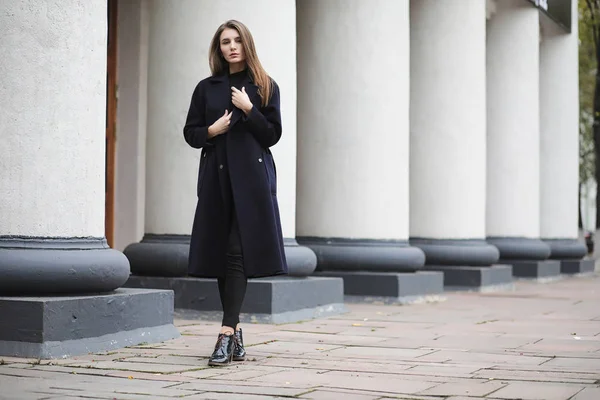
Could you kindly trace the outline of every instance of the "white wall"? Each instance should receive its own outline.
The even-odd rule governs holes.
[[[411,97],[410,128],[411,132],[410,177],[410,236],[440,239],[469,239],[485,237],[486,172],[486,93],[485,40],[486,2],[478,0],[443,1],[437,0],[412,0],[411,5]]]
[[[496,12],[488,22],[487,37],[487,129],[488,133],[487,154],[487,236],[525,237],[538,238],[540,233],[540,191],[539,62],[539,11],[523,0],[503,0],[497,2]]]
[[[259,56],[264,67],[280,86],[283,124],[283,138],[273,149],[278,173],[278,193],[284,236],[294,237],[295,189],[296,161],[295,157],[296,135],[296,71],[295,2],[291,0],[270,0],[217,2],[208,0],[192,0],[162,1],[152,0],[150,4],[150,34],[148,100],[148,122],[146,200],[146,232],[160,234],[190,234],[196,202],[196,184],[200,151],[190,148],[184,141],[182,131],[189,105],[192,92],[197,83],[210,74],[208,63],[208,48],[213,35],[219,25],[229,19],[237,19],[248,26],[254,37]]]
[[[2,77],[2,94],[0,98],[0,216],[1,220],[0,235],[44,236],[61,237],[104,236],[106,57],[107,5],[105,0],[68,0],[56,1],[14,0],[0,2],[0,36],[3,50],[0,59],[0,73]]]
[[[144,233],[145,181],[147,97],[148,40],[149,28],[147,0],[120,0],[118,4],[118,27],[117,62],[118,94],[116,142],[115,205],[115,231],[113,247],[122,251],[127,245],[140,241]]]
[[[350,1],[344,0],[304,0],[298,2],[298,80],[299,92],[298,154],[299,158],[297,236],[309,236],[378,239],[408,239],[408,153],[409,67],[409,13],[407,0]]]

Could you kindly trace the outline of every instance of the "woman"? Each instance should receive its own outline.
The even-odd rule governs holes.
[[[197,191],[198,200],[191,238],[189,258],[189,274],[198,277],[217,278],[223,313],[222,325],[214,351],[209,360],[210,366],[221,366],[245,359],[242,331],[239,325],[239,316],[246,290],[247,279],[285,274],[287,270],[276,192],[276,168],[269,148],[278,142],[281,136],[280,96],[277,84],[267,75],[257,56],[253,39],[247,27],[238,21],[229,20],[218,28],[211,42],[209,59],[212,76],[200,81],[193,93],[184,130],[185,141],[193,148],[202,148],[199,169]]]

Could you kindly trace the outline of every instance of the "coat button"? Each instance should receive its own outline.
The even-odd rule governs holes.
[[[223,164],[222,164],[218,167],[221,169],[223,169]]]
[[[263,160],[261,159],[263,158],[259,158],[258,161],[262,163]]]

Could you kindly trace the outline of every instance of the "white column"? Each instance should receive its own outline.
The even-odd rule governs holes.
[[[410,230],[411,242],[425,250],[428,264],[489,265],[497,260],[498,251],[485,243],[486,163],[486,80],[485,52],[486,2],[479,0],[446,1],[432,0],[412,0],[411,5],[411,21],[410,162]]]
[[[297,236],[318,253],[320,269],[379,268],[389,270],[416,269],[423,265],[423,253],[407,246],[408,232],[409,67],[409,4],[407,0],[348,1],[344,0],[321,1],[305,0],[297,2],[298,22],[298,201]]]
[[[291,274],[298,268],[314,270],[314,254],[302,252],[294,241],[295,226],[296,176],[296,53],[295,0],[260,0],[252,2],[237,0],[224,3],[207,0],[181,0],[170,2],[151,0],[149,4],[150,24],[148,86],[148,99],[145,230],[149,242],[154,241],[152,248],[139,248],[145,255],[138,260],[139,251],[132,255],[129,250],[125,253],[137,260],[131,264],[135,272],[148,272],[148,268],[159,271],[171,269],[170,273],[185,275],[187,271],[187,247],[184,239],[190,234],[197,200],[196,187],[200,151],[190,148],[183,139],[182,130],[193,89],[200,80],[209,76],[208,52],[211,39],[218,27],[231,17],[234,9],[236,19],[247,25],[253,36],[261,63],[280,87],[283,133],[280,141],[273,149],[278,175],[278,198],[284,236],[287,240],[286,253]]]
[[[539,53],[539,11],[526,1],[518,0],[497,1],[496,12],[488,23],[487,38],[487,83],[488,87],[487,104],[488,115],[487,132],[488,137],[487,190],[487,235],[491,242],[499,246],[502,258],[514,258],[545,259],[549,254],[549,247],[540,241],[540,192]]]
[[[94,291],[111,290],[123,284],[129,275],[129,264],[121,253],[109,249],[104,238],[106,90],[107,5],[105,0],[54,2],[47,4],[41,13],[37,1],[20,0],[0,3],[0,65],[2,88],[0,99],[0,259],[0,290],[55,291]],[[67,251],[74,249],[91,251]]]
[[[579,138],[578,21],[578,9],[576,1],[572,1],[572,19],[570,34],[549,19],[542,18],[542,35],[540,47],[540,132],[541,139],[540,170],[541,237],[552,247],[552,258],[582,258],[586,252],[585,246],[578,242]]]

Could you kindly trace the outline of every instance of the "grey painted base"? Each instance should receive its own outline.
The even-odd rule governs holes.
[[[499,289],[512,287],[513,281],[513,273],[512,266],[508,265],[495,265],[488,267],[458,266],[435,266],[425,265],[427,270],[441,271],[444,275],[444,286],[446,290],[469,290],[486,291],[492,288]]]
[[[125,347],[142,343],[153,343],[179,337],[179,333],[173,324],[173,292],[162,290],[118,289],[112,293],[82,296],[38,297],[0,297],[0,355],[43,359],[60,358]]]
[[[342,279],[336,278],[312,277],[296,277],[283,276],[248,280],[246,295],[241,312],[241,319],[246,322],[283,323],[295,322],[330,315],[335,315],[345,312]],[[190,277],[154,277],[132,276],[124,286],[163,289],[173,289],[175,298],[175,308],[200,312],[199,316],[203,316],[210,319],[220,319],[222,309],[216,280]]]
[[[487,242],[497,247],[500,253],[500,259],[499,264],[503,264],[506,260],[511,260],[511,262],[530,261],[537,261],[549,259],[551,252],[550,245],[538,239],[525,238],[521,237],[488,237]]]
[[[534,261],[525,261],[505,260],[500,263],[513,265],[513,276],[519,278],[542,279],[546,279],[559,278],[561,273],[561,262],[556,260]]]
[[[110,248],[104,238],[55,238],[8,236],[0,236],[0,294],[5,296],[73,294],[108,292],[120,287],[127,280],[130,273],[129,263],[126,257],[120,252]]]
[[[296,237],[299,243],[309,248],[317,255],[317,270],[322,271],[372,271],[397,273],[402,272],[413,272],[422,268],[425,262],[425,254],[418,248],[410,246],[407,241],[395,240],[378,240],[311,237]]]
[[[421,271],[413,273],[402,273],[355,271],[324,271],[314,273],[318,276],[327,277],[338,277],[343,279],[345,297],[347,301],[382,301],[386,303],[411,303],[425,300],[429,297],[440,295],[443,291],[443,276],[442,272],[426,271]]]
[[[585,244],[576,239],[544,239],[543,241],[550,246],[551,251],[550,258],[557,260],[580,260],[584,258],[587,253],[587,248]]]
[[[421,249],[425,253],[426,261],[426,265],[432,265],[437,266],[441,265],[456,266],[462,266],[466,265],[473,266],[483,266],[488,267],[498,261],[499,257],[499,250],[482,239],[429,239],[425,238],[411,237],[410,244]]]
[[[131,272],[136,275],[145,276],[174,277],[186,277],[188,273],[188,259],[190,244],[190,235],[168,235],[146,234],[141,242],[131,244],[123,251],[131,265]],[[311,249],[299,245],[295,239],[284,238],[284,249],[288,267],[289,276],[308,276],[315,270],[317,263],[316,255]]]
[[[561,274],[580,274],[593,273],[595,270],[595,260],[589,259],[583,260],[561,260]]]

